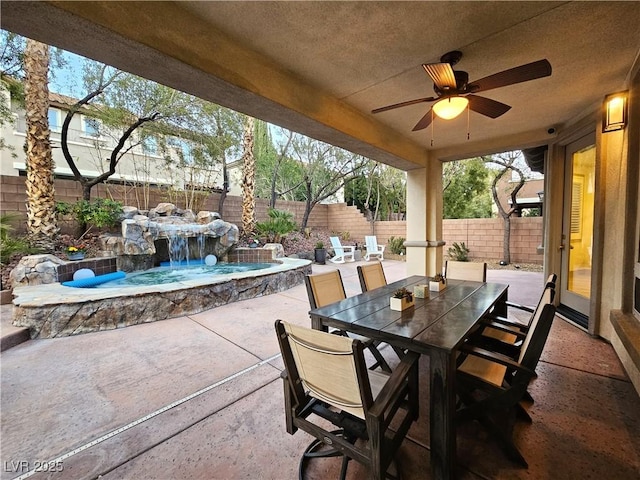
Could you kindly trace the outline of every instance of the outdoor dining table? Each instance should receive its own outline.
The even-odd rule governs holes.
[[[387,343],[394,347],[414,351],[430,357],[430,438],[432,474],[435,479],[455,479],[456,441],[455,418],[455,388],[456,354],[462,343],[477,329],[480,319],[490,311],[506,315],[506,306],[499,301],[507,299],[508,285],[494,283],[448,280],[446,288],[440,291],[428,291],[424,298],[415,298],[415,305],[403,311],[390,310],[390,298],[397,289],[404,287],[412,293],[414,286],[428,284],[428,277],[412,276],[376,289],[310,311],[313,329],[326,330],[330,327],[355,333]]]

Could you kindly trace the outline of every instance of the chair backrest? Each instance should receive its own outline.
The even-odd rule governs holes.
[[[520,357],[518,363],[529,370],[526,372],[517,372],[512,379],[513,386],[518,386],[524,391],[533,375],[542,353],[550,331],[555,314],[556,309],[553,304],[548,303],[544,305],[536,322],[534,327],[529,330],[521,351]]]
[[[324,273],[314,274],[305,276],[305,283],[310,304],[312,309],[319,308],[341,300],[346,299],[346,294],[339,269]]]
[[[342,254],[343,252],[343,248],[341,244],[340,239],[337,237],[330,237],[330,240],[333,248],[337,255],[338,254]]]
[[[454,261],[448,260],[445,265],[445,279],[464,280],[482,282],[486,282],[486,275],[487,265],[483,262],[468,262]]]
[[[536,308],[532,315],[528,330],[520,351],[519,363],[522,363],[525,358],[529,346],[535,333],[538,328],[538,324],[543,316],[546,306],[550,306],[553,307],[553,314],[555,314],[555,308],[552,303],[555,295],[555,290],[551,287],[546,287]]]
[[[378,247],[377,240],[376,236],[365,236],[365,243],[367,251],[374,252],[378,251]]]
[[[357,270],[362,292],[364,292],[378,288],[387,285],[387,282],[381,262],[377,261],[369,264],[357,266]]]
[[[306,395],[316,398],[364,420],[366,413],[373,401],[370,383],[367,375],[362,344],[358,341],[347,337],[327,333],[276,320],[276,329],[289,383],[300,406],[304,405]]]

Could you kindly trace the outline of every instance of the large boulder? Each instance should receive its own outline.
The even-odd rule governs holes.
[[[21,286],[36,285],[54,283],[58,282],[58,266],[66,264],[66,262],[53,255],[47,254],[24,256],[10,274],[10,281],[13,288]]]

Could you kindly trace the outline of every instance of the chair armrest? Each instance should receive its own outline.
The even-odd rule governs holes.
[[[513,335],[517,337],[518,339],[522,339],[526,337],[527,333],[522,331],[519,327],[504,324],[500,322],[485,320],[481,323],[486,327],[490,327]]]
[[[522,332],[526,332],[530,328],[526,325],[508,318],[493,314],[489,313],[483,317],[482,322],[484,324],[498,323],[509,327],[521,330]]]
[[[344,253],[353,253],[355,249],[355,246],[342,246]]]
[[[475,335],[468,339],[467,343],[472,346],[481,348],[507,356],[515,360],[519,356],[521,349],[521,341],[516,344],[507,343],[497,338],[481,335]],[[458,367],[468,355],[467,353],[461,351],[456,362]]]
[[[529,306],[518,304],[512,302],[506,301],[502,303],[508,307],[519,309],[530,313],[532,313],[536,310],[534,308]]]
[[[511,369],[525,372],[535,377],[535,372],[503,354],[494,352],[478,347],[464,344],[461,349],[464,353],[486,359],[486,360],[501,364]]]
[[[384,245],[380,246],[379,244],[378,246],[378,251],[382,253],[384,252],[386,246]]]
[[[375,417],[381,418],[387,410],[395,405],[398,401],[404,399],[400,394],[402,391],[401,387],[402,383],[406,381],[412,370],[418,368],[418,361],[420,356],[417,352],[408,351],[402,358],[400,363],[393,371],[391,375],[380,392],[369,410],[369,414]]]

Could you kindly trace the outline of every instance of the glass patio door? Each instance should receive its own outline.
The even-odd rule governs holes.
[[[589,135],[570,144],[566,147],[563,216],[563,232],[561,246],[562,266],[559,296],[559,312],[584,328],[588,327],[591,285],[595,187],[595,160],[596,152],[594,135]]]

